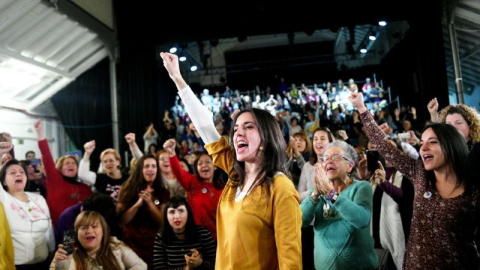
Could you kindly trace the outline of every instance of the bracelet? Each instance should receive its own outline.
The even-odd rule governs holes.
[[[332,189],[327,197],[327,200],[330,201],[331,201],[336,192],[335,189]]]
[[[313,190],[310,196],[310,198],[316,202],[318,202],[320,197],[320,195],[315,194],[315,193]]]

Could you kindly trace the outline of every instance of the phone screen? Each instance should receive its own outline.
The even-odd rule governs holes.
[[[384,158],[380,155],[378,151],[374,150],[368,150],[366,151],[367,161],[367,170],[371,172],[375,172],[374,171],[379,168],[377,161],[380,161],[383,167],[385,168],[385,162]]]
[[[73,230],[66,230],[64,233],[63,244],[63,248],[67,253],[68,254],[72,254],[74,250],[75,246],[75,238],[76,232]]]

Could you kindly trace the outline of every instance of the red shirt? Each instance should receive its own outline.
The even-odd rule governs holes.
[[[170,158],[170,162],[171,168],[177,180],[187,192],[187,200],[193,212],[195,223],[198,225],[206,227],[210,232],[215,240],[217,236],[216,231],[216,212],[219,199],[223,189],[215,189],[213,183],[198,180],[196,176],[191,174],[183,169],[180,165],[177,156],[175,156]]]
[[[57,169],[53,158],[51,154],[47,140],[39,140],[38,143],[41,153],[46,176],[47,202],[50,212],[53,226],[55,226],[58,218],[63,211],[70,206],[82,201],[86,198],[91,195],[92,191],[88,185],[81,183],[71,183],[65,180],[62,174]]]

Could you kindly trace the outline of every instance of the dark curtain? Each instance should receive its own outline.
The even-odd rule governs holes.
[[[96,147],[91,158],[91,169],[96,171],[98,167],[100,152],[107,148],[113,147],[112,132],[111,104],[110,99],[109,60],[110,59],[106,58],[93,67],[57,93],[51,99],[52,103],[66,131],[76,148],[84,152],[83,146],[85,142],[92,140],[96,140]]]
[[[126,134],[132,132],[136,134],[136,141],[142,151],[144,146],[143,137],[147,127],[151,122],[160,133],[159,118],[163,118],[163,114],[160,114],[161,109],[158,104],[159,95],[157,89],[157,66],[155,45],[150,45],[134,44],[134,46],[122,47],[120,53],[120,60],[117,66],[117,75],[119,94],[119,123],[120,147],[123,159],[127,153],[131,159],[128,146],[124,138]]]

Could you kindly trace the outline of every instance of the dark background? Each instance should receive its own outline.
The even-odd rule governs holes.
[[[441,1],[349,1],[318,1],[307,4],[297,1],[282,5],[265,3],[233,2],[213,3],[201,1],[169,4],[150,1],[114,1],[118,43],[117,70],[119,104],[120,151],[122,155],[129,149],[123,137],[128,132],[136,132],[138,145],[143,149],[143,134],[150,123],[160,126],[164,111],[174,105],[176,90],[162,65],[158,63],[157,48],[163,44],[236,37],[326,29],[337,30],[341,27],[364,24],[376,24],[381,18],[388,21],[406,20],[410,27],[406,35],[387,55],[378,66],[369,66],[351,70],[338,70],[331,56],[332,44],[313,44],[257,49],[226,54],[226,62],[231,68],[227,72],[227,80],[232,89],[241,88],[251,89],[258,84],[263,88],[269,85],[275,90],[275,76],[286,77],[287,85],[303,83],[310,84],[351,78],[362,79],[374,73],[387,86],[391,87],[393,96],[398,95],[402,103],[416,107],[418,116],[421,120],[427,117],[426,105],[431,98],[437,97],[440,104],[448,104],[448,95],[445,58],[441,24],[443,8]],[[82,149],[85,142],[93,139],[97,141],[97,150],[92,157],[92,169],[97,169],[99,153],[104,149],[113,146],[111,126],[96,126],[102,123],[111,122],[111,107],[108,74],[108,60],[104,60],[54,96],[52,100],[64,125],[73,127],[66,131],[78,149]],[[316,64],[301,65],[287,61],[290,56],[318,57],[319,48],[326,51]],[[268,66],[268,59],[285,59],[281,65]],[[251,63],[253,58],[259,63],[256,69],[246,68],[242,63]],[[76,130],[77,125],[91,126],[91,129]],[[193,91],[199,91],[202,86],[192,85]]]

